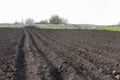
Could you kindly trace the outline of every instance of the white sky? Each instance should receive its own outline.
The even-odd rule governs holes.
[[[61,17],[68,19],[69,23],[87,24],[91,24],[106,25],[117,24],[120,20],[120,0],[0,0],[0,23],[7,22],[9,23],[17,21],[21,21],[22,17],[24,19],[28,18],[32,18],[36,21],[39,21],[45,19],[49,19],[53,14],[57,14]]]

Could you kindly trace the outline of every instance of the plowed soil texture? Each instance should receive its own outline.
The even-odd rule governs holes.
[[[120,33],[118,32],[107,31],[89,30],[51,30],[34,28],[30,28],[26,27],[27,28],[21,28],[15,29],[5,28],[7,29],[1,28],[0,31],[0,80],[120,80]]]

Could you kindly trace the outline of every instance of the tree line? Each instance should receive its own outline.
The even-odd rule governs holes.
[[[51,17],[51,18],[47,20],[42,20],[39,22],[35,22],[34,19],[30,18],[26,19],[24,23],[27,24],[35,24],[33,23],[40,24],[67,24],[68,20],[58,16],[59,15],[54,15],[52,16]],[[15,24],[19,24],[19,22],[15,22]],[[22,22],[23,24],[23,21]]]

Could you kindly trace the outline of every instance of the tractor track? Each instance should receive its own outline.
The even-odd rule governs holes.
[[[16,63],[16,69],[15,76],[14,80],[26,80],[26,74],[25,70],[26,72],[25,63],[25,57],[24,48],[25,38],[26,36],[24,32],[23,33],[23,34],[20,40],[18,47],[18,51]]]

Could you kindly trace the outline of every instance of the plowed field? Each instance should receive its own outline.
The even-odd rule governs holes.
[[[0,29],[0,80],[120,80],[120,33],[118,32],[107,31],[89,30],[52,30],[33,28],[29,28],[25,27],[27,28],[11,29]]]

